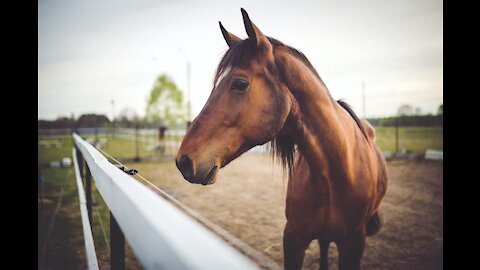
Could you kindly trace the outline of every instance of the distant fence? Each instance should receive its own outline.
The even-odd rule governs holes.
[[[149,144],[148,150],[158,149],[159,146],[164,147],[165,151],[171,155],[175,155],[181,143],[181,139],[186,135],[186,129],[168,129],[165,131],[164,138],[161,142],[159,139],[159,129],[145,129],[123,128],[102,128],[88,128],[66,129],[38,129],[38,138],[44,138],[71,135],[74,131],[76,134],[83,135],[98,136],[101,142],[105,140],[101,137],[112,137],[145,143]],[[266,144],[254,147],[248,151],[250,152],[261,153],[266,153],[270,151],[270,146],[268,142]]]
[[[432,160],[443,160],[443,152],[442,150],[428,149],[427,148],[425,155],[425,159]]]
[[[74,158],[77,179],[85,184],[86,198],[80,197],[81,207],[86,206],[87,211],[81,211],[87,252],[87,257],[89,269],[98,269],[98,264],[92,254],[95,254],[93,242],[88,234],[91,233],[90,225],[92,220],[91,180],[93,176],[97,188],[104,200],[110,211],[111,261],[111,269],[124,269],[124,242],[126,238],[143,267],[147,269],[259,269],[259,267],[221,239],[179,210],[164,199],[112,164],[90,144],[74,133],[73,138],[75,143]],[[79,184],[79,194],[83,186]]]
[[[80,135],[89,134],[110,135],[123,134],[127,134],[134,135],[137,131],[137,129],[133,128],[119,128],[97,127],[92,127],[90,128],[76,128],[54,129],[38,129],[38,136],[66,135],[70,136],[73,132]],[[149,128],[151,129],[138,129],[139,135],[151,135],[158,136],[158,129]],[[182,129],[167,129],[166,134],[173,136],[181,136],[185,135],[186,130]]]
[[[74,132],[78,134],[93,134],[97,133],[102,134],[109,134],[112,132],[111,128],[104,128],[100,127],[96,128],[94,127],[92,128],[80,128],[72,129],[74,128],[56,129],[38,129],[38,135],[39,137],[43,136],[47,136],[64,135],[69,136]]]

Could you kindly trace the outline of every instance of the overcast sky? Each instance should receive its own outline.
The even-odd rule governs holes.
[[[113,109],[117,115],[124,108],[131,108],[141,116],[145,115],[146,99],[156,79],[162,72],[170,75],[181,89],[187,89],[187,60],[191,63],[191,97],[193,118],[199,113],[211,91],[215,68],[227,48],[218,26],[218,20],[231,32],[242,38],[246,37],[240,7],[245,8],[253,21],[262,32],[302,51],[312,63],[336,99],[344,98],[362,117],[362,81],[366,82],[366,117],[388,116],[395,114],[400,105],[407,104],[420,108],[425,113],[434,113],[443,101],[443,1],[430,1],[407,0],[331,1],[320,0],[312,1],[214,1],[136,1],[38,0],[38,119],[52,119],[73,114],[77,117],[85,113],[102,113],[111,118]]]

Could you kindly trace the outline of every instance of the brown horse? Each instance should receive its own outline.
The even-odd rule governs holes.
[[[184,178],[190,182],[206,185],[214,183],[217,171],[251,148],[271,141],[272,151],[281,160],[289,175],[286,208],[287,223],[284,232],[284,260],[286,269],[298,269],[302,267],[305,251],[311,241],[317,239],[320,246],[321,255],[320,264],[321,269],[328,269],[328,246],[335,241],[339,250],[339,269],[359,269],[366,236],[376,234],[381,226],[379,206],[387,187],[386,163],[374,140],[375,136],[374,129],[365,121],[360,120],[345,102],[334,100],[318,74],[305,56],[297,50],[263,34],[251,21],[247,13],[241,9],[248,38],[243,40],[230,33],[220,24],[221,31],[229,47],[218,66],[211,94],[205,106],[190,126],[178,152],[176,163]]]

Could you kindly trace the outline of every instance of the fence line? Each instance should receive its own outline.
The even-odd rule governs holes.
[[[75,177],[77,185],[79,196],[79,202],[82,221],[83,232],[84,236],[85,246],[87,258],[88,269],[99,269],[98,264],[93,238],[87,207],[87,201],[86,201],[84,189],[80,174],[77,158],[77,153],[75,147],[72,150],[73,161],[75,173]]]
[[[130,134],[134,135],[137,131],[137,129],[133,128],[120,128],[98,127],[94,127],[90,128],[78,128],[48,129],[38,129],[38,136],[59,135],[66,135],[70,136],[74,132],[78,134],[100,134],[107,135],[116,134]],[[164,133],[168,136],[184,136],[187,130],[183,129],[167,129]],[[139,135],[153,135],[158,136],[159,130],[155,128],[142,128],[138,130]]]
[[[103,136],[99,138],[101,143],[105,139],[104,136],[115,136],[115,138],[126,139],[126,140],[137,141],[152,144],[149,148],[153,149],[158,146],[163,146],[174,150],[173,152],[180,147],[180,141],[177,137],[183,137],[186,133],[186,129],[168,129],[165,131],[164,138],[161,142],[159,139],[159,130],[151,128],[138,129],[138,138],[136,135],[137,130],[133,128],[76,128],[77,134],[91,135],[95,135],[95,134]],[[63,135],[71,135],[73,130],[74,129],[38,129],[38,136],[48,138]],[[269,152],[269,145],[267,144],[252,148],[249,152],[254,152],[265,153]],[[52,144],[52,142],[45,141],[41,141],[42,144],[47,143]]]
[[[130,176],[124,173],[111,163],[91,145],[74,133],[73,136],[75,144],[82,154],[96,183],[97,188],[143,267],[147,269],[259,269],[252,261],[227,244],[219,237],[206,229],[151,190],[146,187]]]

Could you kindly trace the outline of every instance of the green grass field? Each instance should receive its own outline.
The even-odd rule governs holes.
[[[403,149],[409,150],[415,153],[423,153],[428,149],[432,149],[443,150],[443,127],[400,127],[398,133],[399,141],[398,146],[400,152]],[[395,138],[395,127],[375,127],[376,133],[376,142],[383,151],[387,151],[394,152],[396,147]]]
[[[40,196],[38,207],[38,269],[86,269],[86,258],[77,187],[73,167],[61,168],[49,168],[50,161],[59,161],[66,156],[72,158],[73,139],[69,136],[59,137],[39,138],[38,149],[38,162],[41,173],[45,178],[43,186],[43,203],[40,205]],[[93,184],[92,188],[94,201],[93,205],[92,228],[95,246],[100,269],[110,269],[109,234],[109,211],[103,200]],[[126,269],[142,269],[127,242],[126,249]],[[120,138],[118,143],[112,143],[113,147],[127,156],[130,154],[125,146],[131,146],[127,143],[122,144]]]
[[[100,141],[102,146],[102,150],[106,151],[110,155],[114,157],[119,160],[132,159],[137,156],[137,145],[135,141],[131,139],[123,138],[119,136],[113,137],[109,135],[105,136],[100,135],[98,138]],[[138,144],[138,156],[141,158],[149,157],[160,154],[159,150],[153,149],[153,147],[159,144],[158,136],[148,135],[141,135]],[[182,137],[175,136],[171,136],[166,139],[172,141],[181,142]],[[82,138],[92,139],[96,136],[92,135],[82,135]],[[174,154],[171,149],[167,149],[169,154]],[[147,141],[142,141],[142,139]]]
[[[47,165],[54,160],[60,161],[64,157],[71,157],[72,145],[71,137],[65,137],[61,138],[52,138],[39,140],[38,149],[38,157],[39,169],[41,173],[45,178],[43,185],[39,185],[43,192],[43,203],[41,203],[39,192],[38,217],[38,265],[39,269],[60,269],[68,265],[85,266],[85,254],[84,249],[77,248],[84,245],[83,240],[78,198],[75,181],[73,168],[51,168]]]
[[[131,140],[124,139],[118,138],[106,138],[107,142],[103,146],[103,150],[104,150],[115,158],[120,159],[132,158],[136,156],[136,142]],[[148,151],[147,148],[152,145],[151,143],[139,142],[138,145],[138,149],[139,157],[143,157],[148,156],[153,154],[153,151]]]

